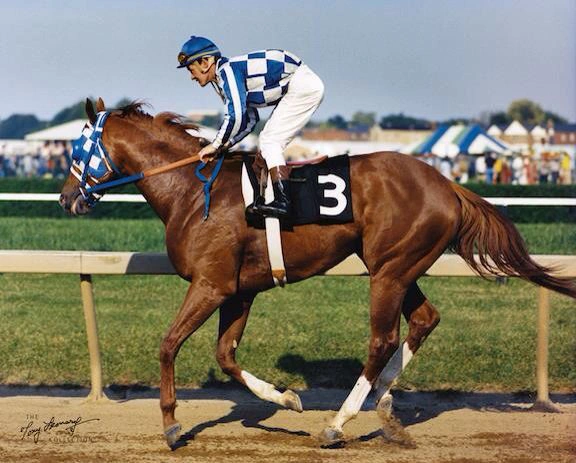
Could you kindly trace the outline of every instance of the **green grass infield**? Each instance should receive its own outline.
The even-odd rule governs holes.
[[[440,278],[424,277],[420,286],[442,314],[442,321],[428,339],[398,383],[399,388],[425,390],[498,391],[533,391],[535,387],[535,363],[537,288],[514,278],[502,285],[476,278]],[[238,354],[239,365],[254,374],[281,387],[352,387],[361,371],[369,343],[368,300],[369,282],[367,277],[319,277],[257,296]],[[78,276],[5,274],[0,276],[0,355],[3,360],[0,375],[0,384],[88,385],[90,376],[88,355]],[[186,293],[186,282],[174,276],[94,276],[94,286],[105,383],[109,384],[158,386],[159,382],[159,344]],[[576,371],[574,367],[576,313],[574,300],[554,294],[551,299],[550,352],[550,387],[553,392],[576,391]],[[228,381],[219,369],[214,356],[218,312],[185,343],[177,358],[177,387],[197,387]]]
[[[72,218],[62,219],[1,217],[0,222],[0,249],[57,250],[69,250],[161,252],[165,250],[164,227],[159,219],[104,219]],[[525,224],[516,224],[527,243],[531,254],[576,254],[576,223],[559,223],[553,224],[539,223]]]

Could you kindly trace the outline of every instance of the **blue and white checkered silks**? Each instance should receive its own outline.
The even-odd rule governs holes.
[[[302,62],[298,57],[287,51],[275,49],[267,49],[228,59],[223,57],[218,61],[217,74],[217,80],[218,92],[224,101],[227,111],[222,124],[212,144],[217,148],[228,142],[233,145],[239,142],[253,130],[259,119],[257,108],[277,104],[288,89],[288,85],[293,74],[298,69]]]
[[[85,199],[92,205],[96,201],[103,196],[94,192],[88,194],[86,190],[86,185],[91,186],[98,184],[106,176],[111,173],[120,173],[110,158],[102,142],[102,137],[103,127],[110,113],[105,111],[98,113],[96,122],[93,127],[89,122],[84,128],[80,137],[72,143],[72,163],[70,171],[80,181],[80,190]]]

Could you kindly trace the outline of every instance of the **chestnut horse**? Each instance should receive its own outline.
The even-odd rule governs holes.
[[[576,298],[576,290],[568,280],[553,276],[529,257],[523,241],[513,224],[482,198],[445,178],[428,165],[405,155],[394,153],[374,153],[350,158],[350,171],[354,222],[344,224],[295,226],[291,231],[282,231],[282,244],[288,283],[324,273],[354,252],[362,259],[370,274],[370,339],[367,360],[360,377],[339,411],[320,436],[324,443],[335,443],[343,437],[343,424],[356,416],[372,388],[377,388],[377,409],[385,414],[391,407],[390,386],[439,321],[439,314],[418,287],[417,281],[448,247],[453,249],[478,273],[516,276]],[[247,227],[241,190],[241,160],[226,159],[213,185],[210,218],[203,222],[204,196],[201,183],[195,178],[193,164],[140,180],[136,185],[165,225],[167,251],[174,268],[190,285],[181,308],[162,341],[160,349],[161,376],[160,399],[165,439],[170,447],[177,448],[181,427],[175,418],[176,398],[174,370],[176,356],[183,343],[219,308],[220,318],[216,358],[223,371],[244,385],[259,397],[297,411],[303,411],[299,396],[290,390],[283,391],[240,368],[235,359],[253,300],[257,294],[274,286],[268,256],[265,231]],[[115,172],[107,172],[106,177],[127,176],[188,158],[201,149],[200,140],[186,132],[187,126],[173,113],[162,113],[153,117],[143,112],[140,104],[134,103],[119,110],[111,111],[103,129],[100,144],[106,149],[110,164],[116,166]],[[76,172],[67,179],[59,201],[64,209],[76,215],[88,212],[91,205],[79,182],[83,172]],[[401,313],[408,322],[409,331],[405,340],[400,344],[399,329]],[[97,115],[88,99],[86,108],[92,125]],[[96,107],[98,114],[104,114],[104,104],[100,98]]]

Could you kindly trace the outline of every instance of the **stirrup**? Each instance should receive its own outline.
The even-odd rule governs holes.
[[[282,204],[275,201],[270,202],[272,203],[262,205],[261,207],[257,209],[257,213],[267,217],[284,218],[289,216],[289,204]]]
[[[250,215],[262,215],[262,213],[260,209],[265,204],[264,197],[260,195],[257,195],[255,199],[251,204],[246,207],[245,212],[246,218]]]

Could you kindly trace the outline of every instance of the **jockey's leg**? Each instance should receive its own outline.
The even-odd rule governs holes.
[[[261,380],[244,370],[236,363],[235,354],[242,336],[255,294],[245,295],[234,295],[220,307],[220,315],[219,334],[217,350],[217,360],[223,372],[227,374],[246,386],[259,398],[276,403],[290,409],[302,412],[302,404],[297,394],[289,390],[281,393],[272,385]]]
[[[175,360],[179,350],[185,340],[196,331],[226,298],[220,291],[204,279],[200,278],[191,283],[181,308],[161,343],[160,354],[161,373],[160,396],[160,405],[163,417],[164,432],[168,445],[172,447],[179,438],[181,428],[180,424],[176,421],[174,412],[176,407],[176,395],[174,371]]]
[[[371,276],[370,282],[371,292],[371,305],[370,316],[371,336],[368,360],[362,373],[356,384],[339,411],[336,416],[320,435],[321,441],[325,444],[330,444],[340,441],[343,436],[343,424],[356,417],[382,370],[392,355],[398,347],[399,341],[399,328],[400,316],[403,300],[407,289],[401,286],[397,280],[384,277],[383,271]]]
[[[288,144],[307,123],[322,101],[324,90],[324,86],[320,78],[305,65],[301,65],[291,78],[287,92],[275,108],[260,135],[259,142],[262,155],[266,162],[272,178],[275,199],[270,203],[258,208],[258,212],[268,215],[277,216],[285,216],[289,214],[290,204],[289,179],[289,170],[285,167],[284,150]]]
[[[394,354],[380,375],[376,384],[376,407],[378,412],[383,418],[391,413],[392,401],[390,390],[395,380],[406,367],[413,356],[440,321],[440,315],[433,305],[427,300],[416,283],[412,283],[406,295],[402,309],[403,314],[409,325],[409,331],[404,341]]]

